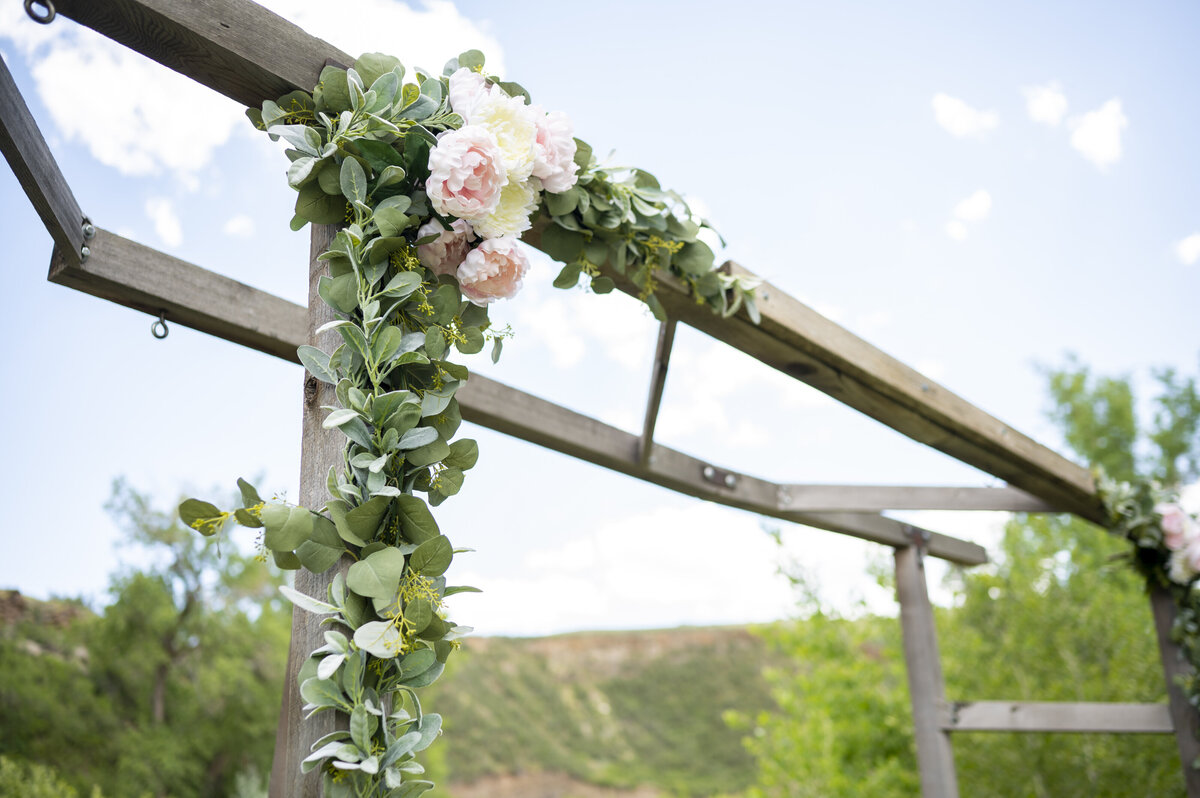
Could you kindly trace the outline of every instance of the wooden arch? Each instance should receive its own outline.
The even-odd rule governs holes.
[[[915,509],[1068,512],[1098,524],[1105,520],[1091,473],[984,412],[767,283],[759,291],[762,322],[756,326],[743,314],[725,320],[694,303],[680,283],[663,278],[658,295],[671,320],[661,328],[642,435],[631,434],[477,374],[457,393],[464,419],[697,498],[892,546],[896,551],[896,576],[923,794],[927,798],[956,798],[958,792],[949,734],[962,731],[1042,731],[1176,734],[1189,797],[1200,798],[1200,772],[1190,766],[1200,753],[1200,716],[1188,704],[1174,678],[1188,669],[1169,636],[1175,605],[1164,591],[1151,596],[1168,689],[1169,704],[947,703],[922,561],[927,554],[967,566],[987,562],[981,546],[887,518],[881,511]],[[1005,481],[1008,488],[970,488],[788,485],[738,473],[655,443],[653,435],[677,321],[687,324],[917,440]],[[0,148],[54,241],[49,280],[293,362],[298,345],[322,343],[314,333],[329,312],[315,291],[322,264],[315,260],[331,234],[331,227],[314,228],[308,309],[92,226],[75,199],[6,67],[0,61]],[[352,64],[352,57],[248,0],[55,0],[56,11],[247,106],[315,85],[324,64]],[[272,798],[319,797],[320,779],[301,776],[298,765],[312,741],[329,730],[331,712],[303,721],[294,676],[321,634],[304,612],[296,612],[270,791]],[[322,429],[319,408],[333,390],[311,379],[306,390],[300,503],[322,505],[325,474],[342,453],[335,436]],[[296,588],[321,595],[322,577],[299,571]],[[612,270],[605,270],[621,290],[636,295],[638,289]],[[537,247],[537,227],[524,238]],[[722,268],[750,273],[729,262]]]

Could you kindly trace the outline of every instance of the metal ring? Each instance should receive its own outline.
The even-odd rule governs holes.
[[[24,0],[24,7],[27,14],[32,20],[40,24],[48,25],[55,19],[57,11],[51,0]],[[35,4],[43,7],[46,11],[45,15],[41,15],[34,11]]]
[[[157,339],[164,339],[169,335],[169,330],[165,321],[165,311],[161,311],[158,319],[152,323],[151,330],[153,336]]]

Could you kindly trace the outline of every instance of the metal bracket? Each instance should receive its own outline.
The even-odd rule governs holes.
[[[89,240],[93,239],[96,234],[96,228],[92,223],[89,217],[85,215],[82,218],[81,227],[84,239]],[[85,244],[81,246],[80,255],[81,261],[86,261],[90,254],[90,248]]]
[[[717,468],[711,465],[704,465],[701,470],[702,477],[708,482],[715,485],[729,489],[736,488],[738,480],[738,475],[732,472]]]
[[[928,530],[905,523],[902,526],[902,531],[916,549],[920,560],[923,560],[930,540],[933,534]]]

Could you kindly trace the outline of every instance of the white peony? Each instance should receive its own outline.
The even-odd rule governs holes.
[[[507,172],[510,182],[522,182],[532,174],[536,160],[535,146],[537,142],[538,128],[534,114],[522,97],[508,97],[498,90],[479,98],[472,109],[470,121],[472,125],[481,125],[494,135],[502,155],[502,161]]]
[[[538,197],[532,181],[517,183],[511,181],[501,189],[499,201],[494,210],[489,214],[470,219],[470,223],[475,232],[484,239],[493,239],[509,236],[517,236],[531,227],[530,217],[536,209]]]

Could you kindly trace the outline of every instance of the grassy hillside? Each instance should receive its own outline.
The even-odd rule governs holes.
[[[449,780],[449,793],[456,798],[511,795],[656,795],[706,796],[742,790],[753,781],[754,765],[741,744],[741,732],[730,729],[721,716],[731,708],[753,713],[771,705],[767,686],[761,676],[765,647],[742,628],[710,628],[658,631],[576,634],[534,639],[474,639],[427,698],[427,705],[445,716],[447,734],[436,748],[431,767]]]

